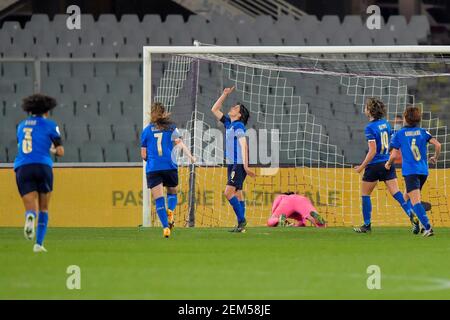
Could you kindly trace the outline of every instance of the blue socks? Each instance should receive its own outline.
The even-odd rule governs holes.
[[[39,211],[38,219],[36,235],[36,242],[37,244],[42,246],[46,234],[48,222],[48,212],[45,212],[41,211],[40,213]]]
[[[370,196],[362,196],[362,207],[364,223],[365,225],[369,225],[371,222],[371,215],[372,207],[371,200]]]
[[[246,208],[245,201],[240,201],[240,203],[242,210],[242,214],[245,219],[245,214]]]
[[[164,197],[160,197],[155,200],[156,211],[161,223],[163,227],[164,228],[168,228],[168,219],[166,210],[165,201]]]
[[[402,192],[398,191],[397,193],[393,195],[394,199],[399,203],[405,212],[408,216],[409,217],[411,217],[412,206],[410,201],[409,200],[405,202]]]
[[[416,215],[423,226],[426,230],[429,230],[431,227],[430,223],[425,210],[420,202],[413,206],[413,209]]]
[[[242,222],[245,218],[244,215],[244,211],[239,201],[236,196],[233,196],[229,201],[229,202],[233,208],[237,217],[238,223]]]
[[[177,194],[167,194],[167,206],[169,210],[174,211],[176,207],[177,203]]]

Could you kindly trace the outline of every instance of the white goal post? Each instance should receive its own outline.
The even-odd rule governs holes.
[[[185,55],[189,56],[208,55],[310,55],[336,54],[340,55],[353,54],[424,54],[433,55],[450,56],[450,46],[211,46],[207,45],[203,46],[196,45],[194,46],[147,46],[143,47],[143,121],[145,126],[148,120],[148,114],[152,101],[152,83],[152,55]],[[144,166],[143,183],[143,199],[142,226],[151,226],[150,210],[150,196],[146,185],[145,168]]]

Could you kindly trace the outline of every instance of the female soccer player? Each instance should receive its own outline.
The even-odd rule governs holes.
[[[355,167],[355,171],[358,173],[365,169],[361,184],[362,202],[362,207],[364,222],[362,226],[354,229],[355,232],[364,233],[371,231],[371,214],[372,208],[370,195],[379,181],[384,181],[388,190],[394,198],[401,206],[410,219],[413,226],[413,233],[417,234],[420,228],[419,222],[413,213],[411,205],[404,197],[398,186],[395,168],[394,166],[388,170],[385,168],[385,164],[389,157],[389,150],[391,135],[391,125],[384,119],[386,114],[386,108],[383,102],[376,98],[369,98],[366,103],[365,108],[365,113],[370,122],[366,127],[365,133],[369,149],[365,159],[361,165]]]
[[[246,130],[245,127],[249,118],[249,113],[245,106],[239,103],[230,108],[227,116],[220,111],[225,100],[233,92],[234,87],[224,89],[222,94],[213,106],[211,110],[215,117],[223,123],[226,129],[226,148],[225,152],[227,164],[227,169],[228,181],[224,193],[235,213],[237,217],[238,225],[230,232],[245,232],[245,228],[247,224],[245,217],[245,203],[242,192],[243,184],[247,174],[253,178],[255,174],[249,167],[247,142],[245,134]]]
[[[174,225],[174,220],[173,213],[177,204],[178,167],[175,161],[174,146],[181,148],[194,164],[195,159],[181,139],[180,134],[175,125],[170,118],[170,113],[166,112],[165,108],[160,102],[156,102],[151,106],[150,123],[143,131],[141,137],[141,156],[146,162],[146,170],[147,186],[151,191],[153,199],[155,199],[156,211],[163,227],[163,233],[164,237],[168,238]],[[167,190],[167,212],[163,191],[164,186]]]
[[[429,159],[431,163],[435,165],[441,150],[441,145],[429,132],[424,129],[419,127],[421,120],[421,110],[417,107],[408,107],[404,113],[404,126],[394,137],[391,144],[393,151],[385,166],[387,170],[391,169],[393,163],[397,157],[400,149],[403,158],[402,167],[402,174],[405,180],[407,195],[411,201],[414,211],[425,230],[423,236],[428,237],[434,234],[423,206],[421,202],[421,190],[427,179],[428,175],[427,144],[430,143],[435,146],[435,154]]]
[[[293,226],[300,227],[305,227],[307,220],[317,227],[325,227],[326,222],[317,212],[317,210],[308,198],[291,192],[281,194],[276,197],[273,203],[272,210],[272,216],[268,219],[267,224],[270,227],[283,226],[287,226],[287,218],[297,220],[297,224]]]
[[[53,177],[52,168],[53,162],[50,153],[60,156],[64,156],[64,151],[58,126],[52,121],[48,119],[48,114],[56,105],[55,99],[41,94],[35,94],[28,97],[23,100],[22,108],[29,116],[18,125],[17,130],[18,152],[14,164],[14,168],[16,176],[16,182],[26,211],[24,233],[26,239],[31,240],[35,237],[35,223],[37,213],[38,219],[36,234],[36,242],[33,248],[33,252],[47,252],[43,245],[48,223],[48,211],[51,193],[53,189]]]

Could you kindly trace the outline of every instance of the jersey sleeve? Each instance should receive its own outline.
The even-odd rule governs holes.
[[[428,142],[433,138],[432,134],[427,130],[423,129],[424,133],[425,140]]]
[[[62,144],[62,140],[60,132],[59,127],[57,124],[52,122],[50,125],[50,133],[49,131],[50,138],[55,147],[61,146]]]
[[[141,148],[147,148],[147,140],[146,138],[148,130],[148,127],[146,127],[141,134]]]
[[[231,121],[228,115],[223,115],[221,119],[219,120],[226,126],[228,126],[231,122]]]
[[[376,139],[375,134],[373,132],[372,128],[369,126],[368,125],[365,129],[365,134],[367,142],[368,141],[375,141]]]
[[[394,134],[393,134],[390,145],[390,149],[400,149],[401,145],[400,137],[401,135],[401,131],[399,131]]]
[[[245,130],[245,126],[241,123],[239,123],[241,122],[237,123],[234,129],[235,135],[238,139],[246,136]]]

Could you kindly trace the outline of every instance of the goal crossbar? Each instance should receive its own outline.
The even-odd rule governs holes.
[[[257,54],[318,54],[322,53],[335,54],[354,54],[371,53],[375,54],[386,53],[384,54],[394,53],[443,54],[450,54],[450,46],[144,46],[144,57],[146,52],[157,54],[167,53],[168,54]]]

